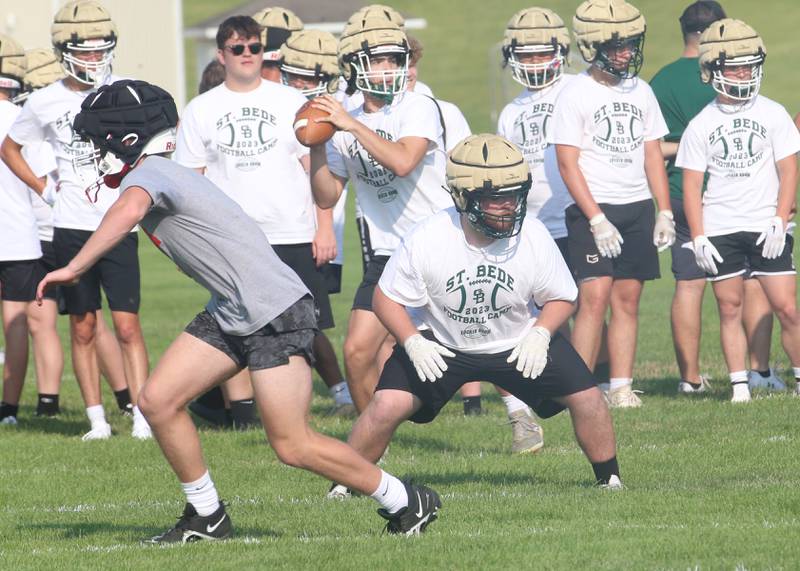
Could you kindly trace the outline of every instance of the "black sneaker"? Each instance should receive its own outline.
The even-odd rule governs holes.
[[[203,540],[216,540],[228,538],[232,532],[232,526],[231,521],[225,510],[225,505],[221,502],[219,508],[209,516],[199,516],[192,505],[187,503],[182,514],[175,526],[164,533],[145,541],[148,543],[186,543]]]
[[[219,409],[210,407],[197,400],[189,402],[188,409],[190,412],[211,425],[222,428],[231,428],[233,424],[229,412],[224,408]]]
[[[393,534],[416,535],[424,531],[428,525],[437,518],[441,503],[439,496],[434,490],[421,485],[417,485],[404,481],[409,500],[408,506],[393,514],[389,514],[383,507],[377,511],[379,515],[388,520],[385,530]]]

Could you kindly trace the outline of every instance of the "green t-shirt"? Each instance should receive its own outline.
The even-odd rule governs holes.
[[[715,98],[716,93],[710,84],[705,84],[701,82],[698,58],[683,57],[663,67],[650,82],[669,130],[664,140],[668,142],[679,142],[681,137],[689,122],[710,102]],[[667,170],[671,197],[682,198],[683,194],[682,183],[682,170],[674,165],[674,158],[668,161]]]

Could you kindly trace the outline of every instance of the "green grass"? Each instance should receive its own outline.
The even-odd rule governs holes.
[[[566,414],[545,422],[546,449],[534,457],[511,457],[510,434],[500,402],[488,386],[484,390],[489,415],[465,419],[457,402],[448,406],[433,425],[400,427],[384,467],[397,475],[411,475],[435,487],[444,496],[441,517],[422,538],[407,540],[382,535],[375,504],[366,498],[334,503],[322,499],[328,484],[316,476],[281,466],[259,432],[233,433],[204,430],[201,437],[213,477],[230,508],[238,536],[230,542],[166,549],[140,546],[139,540],[164,530],[180,512],[183,502],[179,487],[154,443],[131,440],[129,421],[111,413],[117,436],[106,442],[82,443],[78,437],[88,428],[69,361],[63,379],[63,415],[57,420],[34,419],[35,385],[30,371],[18,428],[0,426],[0,569],[104,568],[205,569],[243,568],[408,569],[430,568],[689,569],[793,569],[800,559],[797,537],[799,506],[796,401],[788,396],[762,398],[742,408],[729,405],[713,297],[705,303],[702,368],[717,379],[712,394],[700,399],[679,399],[674,395],[677,378],[668,325],[669,304],[673,287],[667,255],[662,256],[663,279],[645,286],[635,375],[645,402],[644,409],[614,412],[622,474],[629,489],[609,495],[591,487],[591,470],[575,443]],[[487,50],[500,36],[505,21],[522,3],[404,1],[394,4],[408,14],[428,18],[429,28],[419,34],[427,48],[420,75],[442,97],[462,105],[475,130],[491,129],[488,119]],[[143,238],[140,249],[144,271],[142,321],[153,364],[208,297]],[[728,13],[750,20],[765,37],[770,54],[764,91],[794,110],[800,107],[800,98],[789,83],[796,78],[789,57],[798,8],[789,0],[772,0],[767,4],[725,2]],[[646,77],[679,53],[676,19],[683,2],[639,2],[649,22]],[[335,347],[341,348],[352,290],[360,276],[353,226],[348,227],[345,293],[333,298],[338,327],[330,334]],[[318,381],[312,411],[314,426],[326,433],[344,439],[350,424],[323,416],[332,402]],[[224,1],[184,1],[187,23],[196,22],[227,5]],[[549,2],[566,18],[578,2]],[[773,355],[786,365],[775,329]],[[108,409],[115,410],[110,392],[104,387]]]

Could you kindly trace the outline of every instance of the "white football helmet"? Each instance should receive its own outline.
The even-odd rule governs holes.
[[[504,64],[509,66],[512,72],[512,76],[517,82],[530,89],[542,89],[557,82],[563,73],[570,44],[569,34],[563,21],[553,10],[535,7],[521,10],[510,19],[506,28],[502,49]],[[532,54],[545,54],[551,57],[545,61],[535,62],[525,62]]]
[[[335,94],[338,88],[339,72],[337,57],[337,40],[331,33],[318,30],[304,30],[292,34],[281,48],[281,76],[284,84],[291,85],[292,76],[298,76],[306,79],[310,82],[316,82],[314,87],[300,88],[301,92],[309,99],[326,93]]]
[[[66,4],[56,13],[51,29],[52,43],[66,74],[83,84],[95,87],[102,85],[110,77],[117,37],[117,30],[107,10],[96,0],[73,0]]]
[[[26,71],[26,59],[23,47],[11,37],[0,34],[0,88],[7,90],[13,99],[23,87],[24,78]]]
[[[739,20],[727,18],[712,23],[702,34],[700,38],[699,60],[702,81],[711,84],[715,91],[731,100],[743,102],[753,99],[759,92],[763,76],[763,67],[766,57],[766,50],[762,39],[752,27]],[[726,77],[725,71],[733,72]]]

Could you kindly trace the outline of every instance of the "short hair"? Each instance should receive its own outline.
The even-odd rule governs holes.
[[[203,71],[198,89],[198,93],[201,94],[223,83],[226,74],[224,66],[216,59],[210,61]]]
[[[412,67],[416,66],[421,59],[423,55],[424,47],[420,40],[413,36],[408,35],[407,38],[410,54],[410,60],[409,65]]]
[[[708,26],[717,21],[726,18],[726,13],[720,4],[714,0],[698,0],[686,8],[679,19],[682,32],[685,37],[692,33],[702,33]]]
[[[260,42],[261,31],[261,27],[251,16],[237,15],[228,18],[220,24],[216,36],[217,49],[224,50],[225,42],[236,34],[243,38],[258,37]]]

